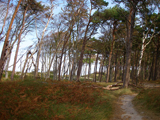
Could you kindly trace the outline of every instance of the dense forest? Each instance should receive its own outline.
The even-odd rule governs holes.
[[[22,69],[19,73],[20,78],[22,80],[32,72],[32,76],[36,79],[40,78],[45,80],[49,79],[56,80],[81,81],[81,78],[90,81],[103,81],[107,82],[121,80],[123,81],[123,87],[128,87],[129,82],[131,81],[135,84],[139,83],[143,80],[154,81],[160,78],[160,0],[114,0],[110,1],[104,0],[64,0],[60,1],[56,0],[0,0],[0,15],[1,13],[0,22],[0,45],[2,48],[0,62],[0,80],[5,79],[10,79],[12,82],[15,78],[17,64],[21,64]],[[23,43],[27,44],[27,36],[31,36],[34,34],[37,39],[22,52],[20,47]],[[11,55],[14,56],[13,64],[11,64]],[[8,72],[11,65],[11,75]],[[111,3],[115,5],[112,8],[110,5]],[[58,7],[62,10],[57,10]]]

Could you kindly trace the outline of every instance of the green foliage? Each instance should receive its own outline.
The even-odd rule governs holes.
[[[108,6],[108,2],[107,2],[103,0],[92,0],[91,3],[95,8],[102,8],[102,6],[106,6],[104,7]]]
[[[94,16],[93,19],[94,17],[93,22],[96,23],[103,23],[107,21],[108,20],[112,20],[112,21],[116,20],[119,21],[123,21],[124,22],[125,21],[125,17],[123,16],[125,16],[129,13],[128,12],[121,8],[117,6],[115,6],[112,8],[106,9],[100,12],[98,9],[93,15]]]

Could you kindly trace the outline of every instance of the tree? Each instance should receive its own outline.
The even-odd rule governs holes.
[[[148,15],[147,14],[146,12],[144,19],[143,17],[144,20],[142,21],[146,23],[143,23],[142,30],[143,28],[143,35],[141,48],[139,61],[138,68],[136,76],[136,83],[138,83],[138,80],[141,69],[141,65],[143,56],[145,49],[153,39],[155,37],[159,34],[160,34],[160,31],[156,31],[157,23],[158,22],[156,22],[159,17],[159,15],[154,14],[156,13]]]
[[[102,6],[106,6],[109,4],[103,0],[98,1],[96,0],[92,0],[94,1],[90,1],[91,6],[89,11],[88,20],[88,24],[87,22],[84,34],[83,42],[80,56],[78,64],[77,77],[77,82],[79,82],[80,75],[83,61],[83,55],[85,50],[85,46],[87,42],[91,37],[94,33],[96,29],[97,25],[96,27],[97,23],[93,21],[92,22],[93,17],[92,14],[92,10],[96,8],[98,8],[98,9],[102,7]],[[89,35],[89,31],[91,31],[90,33]]]
[[[18,40],[17,47],[15,54],[14,63],[12,72],[11,77],[12,82],[13,80],[15,71],[17,58],[18,54],[19,47],[21,39],[21,35],[24,27],[26,14],[28,9],[28,6],[26,6],[24,11],[23,14],[22,26],[20,30],[20,32],[18,36]]]
[[[51,3],[50,2],[51,6],[50,11],[47,15],[47,13],[45,14],[48,19],[48,20],[42,32],[41,39],[37,42],[39,42],[37,55],[36,59],[36,63],[35,74],[35,78],[39,77],[38,76],[38,72],[39,64],[40,55],[42,47],[44,35],[47,28],[49,24],[51,18],[52,18],[54,6],[52,2],[54,1],[50,1]]]
[[[18,9],[22,0],[19,0],[15,10],[12,17],[8,30],[6,34],[6,37],[4,42],[2,51],[1,55],[0,64],[0,82],[2,77],[4,66],[5,63],[7,58],[6,59],[6,54],[8,47],[9,41],[8,40],[9,36],[12,26],[13,22],[18,11]]]
[[[15,79],[14,78],[15,71],[17,59],[19,48],[21,40],[21,36],[24,28],[25,26],[25,21],[26,17],[30,17],[31,16],[34,14],[38,14],[36,13],[43,11],[44,7],[43,9],[43,6],[34,0],[35,1],[31,0],[33,1],[28,0],[25,2],[23,1],[20,8],[21,8],[21,9],[23,13],[22,26],[19,33],[18,38],[17,48],[16,49],[14,61],[13,68],[11,76],[11,80]],[[28,13],[28,15],[26,16],[26,13]]]
[[[130,77],[130,67],[131,55],[132,45],[133,37],[133,33],[135,22],[135,15],[137,11],[137,7],[138,3],[142,0],[131,0],[133,1],[127,0],[122,1],[120,0],[114,0],[117,2],[123,2],[127,5],[129,5],[129,14],[127,19],[126,17],[127,21],[126,24],[127,28],[127,32],[126,45],[126,51],[125,70],[123,82],[123,87],[126,87],[127,88],[129,83]]]

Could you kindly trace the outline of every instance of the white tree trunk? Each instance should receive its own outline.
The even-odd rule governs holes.
[[[154,26],[154,30],[151,36],[149,41],[145,44],[145,42],[148,37],[149,29],[148,31],[145,35],[145,31],[143,32],[143,36],[141,49],[139,63],[137,73],[137,77],[138,79],[141,69],[141,64],[144,52],[144,51],[146,47],[156,35],[160,34],[160,32],[158,32],[158,33],[154,35],[155,31],[155,27]]]
[[[145,46],[144,47],[145,37],[143,37],[141,49],[140,55],[139,64],[137,72],[137,78],[139,76],[141,69],[141,64],[144,52]]]
[[[42,47],[44,35],[47,28],[49,24],[51,18],[53,14],[53,9],[52,7],[51,11],[50,15],[51,14],[48,19],[47,23],[44,29],[43,30],[41,38],[39,45],[39,49],[37,54],[36,63],[35,76],[36,77],[38,77],[38,72],[39,64],[39,60]]]

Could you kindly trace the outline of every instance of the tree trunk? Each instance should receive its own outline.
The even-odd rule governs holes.
[[[135,15],[136,11],[137,1],[134,1],[131,6],[130,11],[129,17],[127,23],[127,34],[126,49],[126,55],[125,70],[125,74],[123,82],[123,87],[128,88],[128,86],[130,78],[130,63],[131,59],[132,43],[132,37],[133,31],[135,20]]]
[[[65,52],[64,57],[62,70],[63,72],[62,80],[63,80],[65,75],[66,71],[65,72],[66,67],[65,63],[66,59],[66,49]]]
[[[31,51],[29,51],[26,56],[26,57],[23,68],[21,72],[21,79],[24,79],[24,75],[23,77],[24,72],[28,59],[30,52]]]
[[[139,61],[138,68],[136,76],[136,84],[138,81],[139,76],[141,69],[141,64],[144,52],[145,48],[144,44],[146,43],[144,43],[145,41],[144,33],[143,32],[143,36],[141,49]]]
[[[53,80],[57,80],[57,53],[56,56],[53,68],[54,68],[53,71]]]
[[[156,52],[155,65],[154,73],[153,80],[157,80],[157,76],[158,68],[158,60],[160,55],[159,52],[159,47],[157,46]]]
[[[97,69],[98,57],[98,52],[97,54],[96,61],[95,62],[94,73],[95,73],[94,82],[96,82]]]
[[[91,53],[89,53],[89,61],[88,74],[88,82],[89,80],[91,67]]]
[[[8,48],[9,40],[8,42],[10,31],[11,31],[13,22],[17,13],[19,7],[22,0],[19,0],[15,10],[12,17],[8,30],[6,36],[4,43],[3,48],[1,55],[0,64],[0,82],[2,77],[4,65],[6,61],[7,57],[6,59],[6,53]]]
[[[107,75],[106,81],[108,84],[110,72],[111,64],[112,55],[115,41],[115,36],[116,38],[115,34],[117,23],[117,21],[114,21],[113,26],[112,37],[112,41],[110,49],[109,60],[108,64]]]
[[[54,61],[56,61],[53,65],[55,66],[55,72],[54,73],[55,77],[53,77],[53,81],[55,78],[57,80],[57,50],[61,42],[61,39],[56,47],[56,50],[52,58],[51,59],[50,66],[49,64],[48,69],[46,75],[47,76],[49,76],[49,74],[53,61],[55,56],[56,56],[56,60]],[[54,67],[53,66],[53,68],[54,68]],[[45,80],[46,80],[46,79],[45,78]]]
[[[117,73],[118,75],[119,64],[117,64],[117,52],[115,55],[115,71],[114,82],[117,82],[117,75],[118,77]]]
[[[101,68],[100,79],[99,77],[100,80],[99,81],[101,82],[103,74],[103,70],[105,58],[103,58],[103,62]]]
[[[13,81],[15,72],[17,59],[18,55],[19,47],[20,45],[22,32],[25,24],[25,16],[28,9],[28,7],[27,7],[24,12],[23,15],[22,26],[20,30],[19,36],[18,37],[18,41],[16,50],[15,55],[13,67],[11,77],[11,81]]]
[[[88,23],[86,27],[84,38],[83,40],[81,52],[78,64],[77,76],[77,80],[75,81],[79,82],[79,80],[81,72],[83,61],[83,55],[85,50],[85,46],[87,42],[88,38],[87,40],[87,35],[89,28],[89,27],[91,20],[91,10],[90,12],[90,17]],[[90,36],[93,34],[95,28],[94,28],[91,33]]]
[[[73,52],[74,56],[73,54],[72,67],[70,71],[69,78],[70,81],[74,80],[73,79],[73,73],[75,70],[75,58],[76,60],[74,50]]]
[[[109,78],[111,65],[112,52],[112,48],[109,55],[109,61],[107,69],[107,75],[106,82],[108,83],[109,82]]]
[[[8,69],[11,56],[11,54],[9,54],[7,61],[7,62],[5,70],[5,77],[7,80],[8,76]]]
[[[142,79],[145,80],[145,76],[146,72],[145,74],[146,70],[146,62],[144,60],[143,66],[143,70],[142,68],[143,72],[142,75]]]
[[[154,61],[154,55],[153,53],[153,58],[150,69],[148,81],[150,81],[150,79],[151,79],[153,75],[153,71]]]
[[[110,73],[109,82],[112,82],[113,68],[114,67],[110,67],[110,71],[109,75]]]
[[[122,81],[124,81],[125,73],[125,57],[126,59],[125,55],[126,57],[126,52],[124,52],[123,64],[123,68],[122,77]]]
[[[59,70],[58,79],[60,82],[61,76],[60,78],[61,72],[61,67],[62,61],[64,50],[69,39],[70,39],[71,34],[71,30],[70,28],[70,32],[68,36],[67,37],[67,32],[65,38],[65,39],[62,50],[61,54],[59,67],[58,70]]]
[[[53,9],[52,7],[49,18],[48,19],[47,23],[44,29],[43,30],[41,40],[40,39],[39,43],[40,41],[38,50],[37,54],[36,63],[35,75],[35,79],[36,78],[38,77],[38,73],[39,63],[40,55],[42,47],[44,35],[47,28],[49,24],[49,22],[53,14]]]
[[[83,56],[85,48],[86,42],[86,40],[83,40],[83,43],[81,52],[79,60],[78,68],[77,75],[77,82],[79,82],[79,80],[81,72],[83,61]]]

